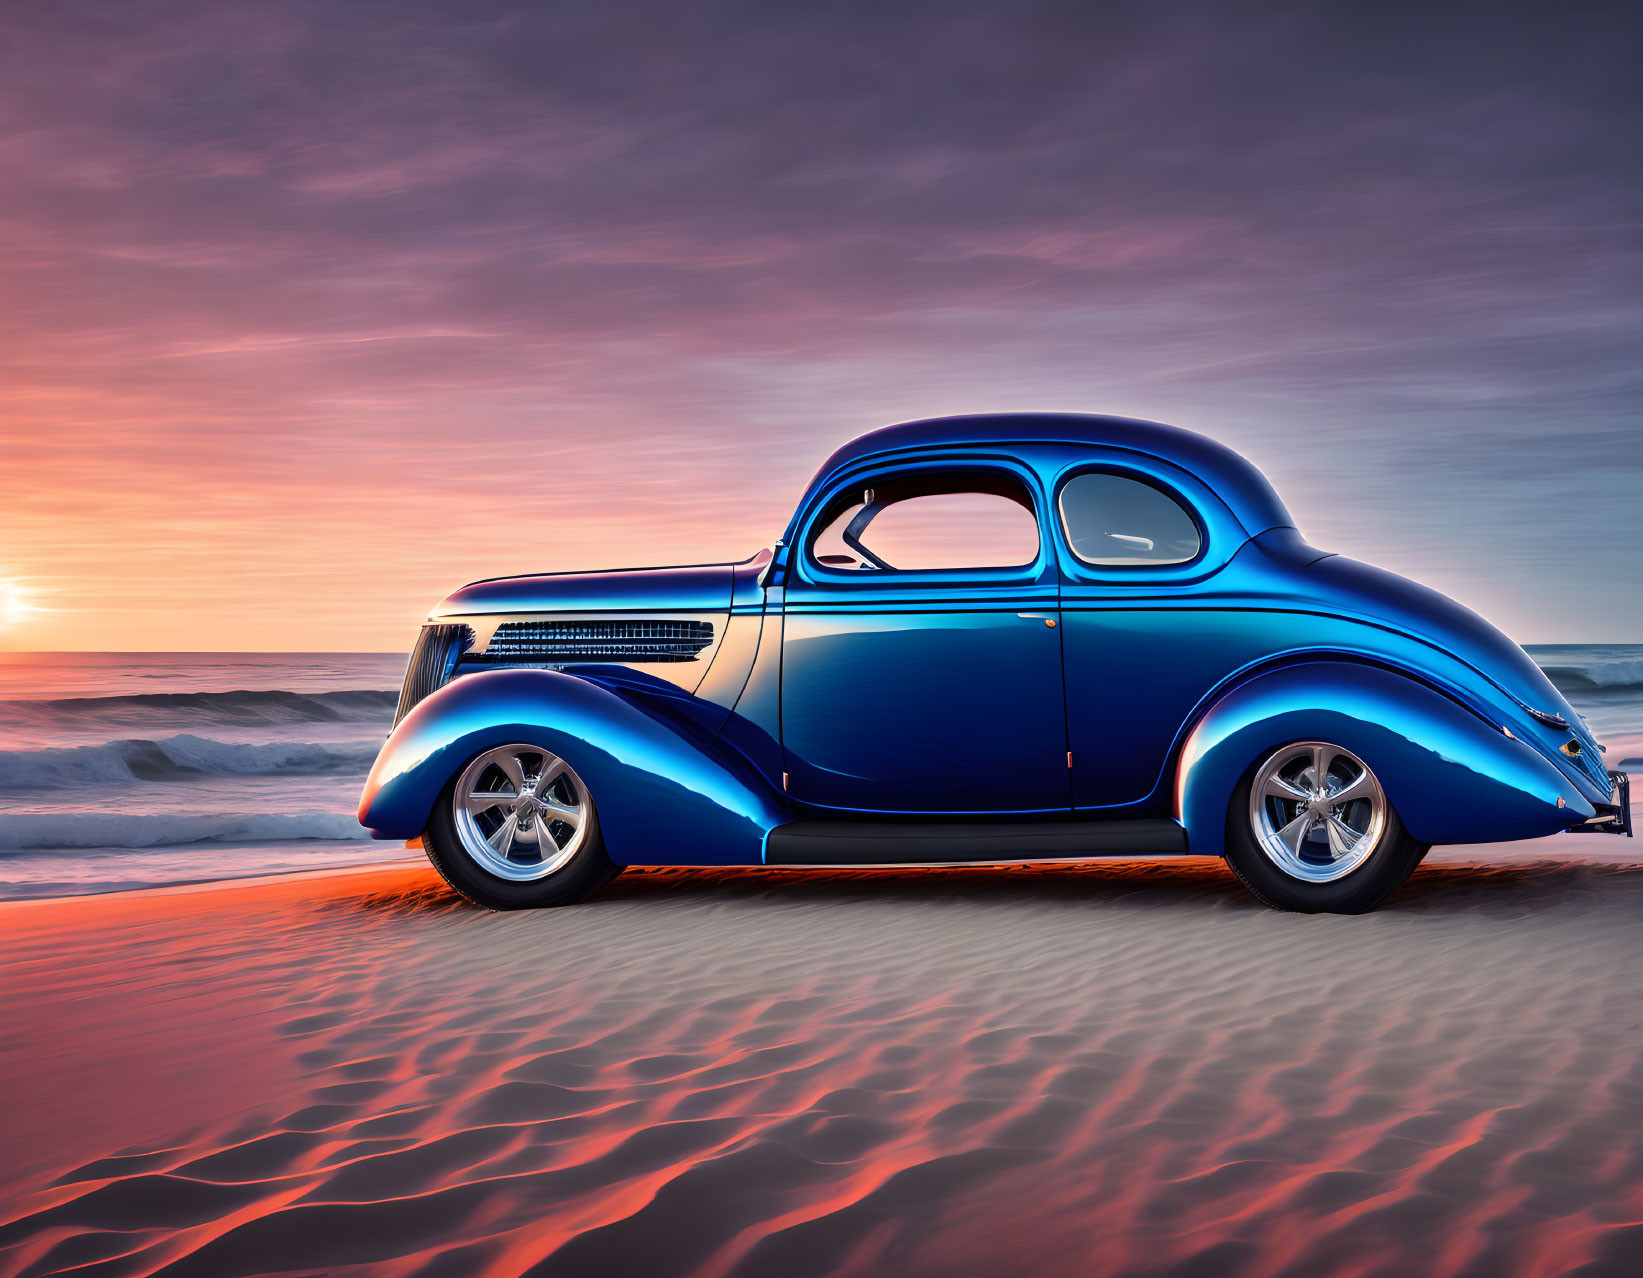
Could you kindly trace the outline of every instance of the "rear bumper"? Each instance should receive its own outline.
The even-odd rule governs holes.
[[[1612,788],[1610,801],[1595,803],[1596,815],[1567,827],[1571,832],[1606,833],[1633,837],[1633,828],[1629,792],[1629,777],[1625,772],[1612,771],[1608,773]]]

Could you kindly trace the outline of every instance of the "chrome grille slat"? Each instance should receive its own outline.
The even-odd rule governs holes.
[[[692,660],[713,641],[712,622],[636,620],[630,621],[507,621],[497,627],[481,659],[488,661],[536,661],[541,662],[622,661],[674,662]]]
[[[396,726],[419,702],[443,685],[449,677],[454,664],[453,656],[458,654],[472,642],[473,632],[466,624],[450,625],[427,625],[423,627],[410,656],[394,720]]]

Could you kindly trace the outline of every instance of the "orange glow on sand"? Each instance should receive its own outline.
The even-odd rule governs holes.
[[[8,974],[7,1165],[0,1177],[0,1265],[42,1265],[43,1256],[130,1255],[133,1271],[176,1261],[202,1273],[363,1265],[405,1276],[455,1254],[464,1273],[641,1272],[665,1255],[672,1273],[892,1271],[1071,1274],[1179,1266],[1209,1271],[1234,1250],[1250,1272],[1329,1272],[1342,1254],[1375,1271],[1558,1273],[1611,1255],[1643,1205],[1611,1101],[1633,1065],[1629,988],[1587,977],[1630,951],[1639,866],[1426,865],[1391,909],[1344,930],[1262,912],[1215,861],[1186,861],[862,871],[663,870],[625,874],[588,906],[546,918],[471,910],[422,866],[1,906],[0,964]],[[1523,948],[1519,923],[1531,906],[1584,920]],[[1551,1157],[1547,1114],[1581,1136],[1584,1157]]]

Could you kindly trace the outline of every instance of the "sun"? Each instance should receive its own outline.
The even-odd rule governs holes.
[[[39,611],[29,600],[27,590],[20,582],[13,580],[0,580],[0,626],[18,625]]]

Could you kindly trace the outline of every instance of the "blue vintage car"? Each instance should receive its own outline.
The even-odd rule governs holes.
[[[850,442],[824,463],[774,549],[737,564],[512,577],[469,584],[434,608],[411,655],[395,726],[367,781],[358,816],[379,838],[420,838],[432,862],[457,892],[494,909],[578,902],[628,865],[907,865],[1194,853],[1221,856],[1263,902],[1296,911],[1362,912],[1397,888],[1433,844],[1524,839],[1567,829],[1630,834],[1625,776],[1607,772],[1592,733],[1523,650],[1475,614],[1411,581],[1308,546],[1262,473],[1227,447],[1183,429],[1114,417],[1034,414],[958,417],[895,425]]]

